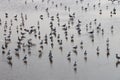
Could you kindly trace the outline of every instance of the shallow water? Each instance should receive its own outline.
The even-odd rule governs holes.
[[[5,44],[5,42],[4,37],[8,37],[9,35],[9,31],[13,31],[12,32],[10,36],[11,41],[8,45],[8,49],[5,49],[5,54],[2,53],[3,49],[1,47],[0,50],[0,80],[119,80],[120,78],[119,73],[120,75],[120,67],[119,65],[120,63],[116,64],[118,60],[117,61],[115,53],[116,54],[120,55],[120,49],[119,51],[120,43],[120,26],[119,28],[120,20],[119,22],[120,14],[119,8],[120,4],[116,1],[113,5],[110,1],[106,0],[83,0],[83,2],[78,1],[78,5],[75,0],[59,0],[61,1],[55,0],[42,0],[34,0],[32,3],[32,0],[6,0],[0,0],[0,17],[1,21],[0,30],[0,47]],[[30,52],[31,50],[31,54],[28,54],[28,47],[24,47],[25,51],[24,53],[23,48],[23,46],[20,50],[19,53],[20,57],[19,58],[15,56],[15,48],[17,48],[18,37],[21,37],[21,32],[27,33],[25,35],[26,39],[25,37],[21,42],[27,44],[28,39],[32,38],[32,43],[35,43],[36,45],[31,47]],[[56,28],[56,35],[60,34],[60,38],[59,40],[62,40],[62,45],[57,44],[59,43],[57,42],[58,38],[53,35],[53,42],[54,46],[52,49],[51,46],[50,35],[51,31],[50,26],[50,22],[53,22],[53,28]],[[26,29],[30,30],[32,25],[36,27],[32,27],[38,31],[36,33],[38,37],[39,30],[40,32],[40,39],[34,37],[34,33],[30,34],[24,31],[24,29]],[[69,15],[73,15],[71,14],[75,13],[74,24],[68,24],[69,19]],[[8,64],[7,56],[8,50],[10,50],[10,54],[12,57],[12,65]],[[81,22],[80,25],[81,33],[79,36],[76,29],[76,25],[78,24],[78,18]],[[68,40],[65,39],[65,36],[64,31],[62,25],[63,25],[66,24],[67,28],[68,36],[67,34]],[[110,55],[107,56],[107,51],[106,40],[109,39],[109,45]],[[49,55],[50,50],[52,51],[53,59],[53,63],[50,63],[48,55]],[[87,32],[93,31],[91,30],[94,30],[94,42],[91,41],[91,34]],[[45,35],[47,35],[48,44],[39,44],[42,40],[44,43]],[[21,26],[21,13],[23,14],[24,20],[24,26]],[[116,8],[116,14],[112,14],[112,18],[109,13],[114,9],[112,8]],[[70,51],[71,53],[71,61],[67,61],[67,56]],[[56,16],[58,12],[59,14],[60,22],[60,26],[58,26],[58,22]],[[23,59],[26,54],[27,56],[27,64],[23,63]],[[40,59],[38,50],[40,50],[44,53]],[[75,46],[77,46],[77,53],[76,55],[73,51]],[[97,27],[101,22],[100,31],[99,29],[97,33]],[[64,9],[65,6],[70,7],[70,11]],[[5,22],[6,20],[7,24],[6,32],[4,32],[5,26]],[[99,55],[97,55],[97,46],[99,46],[100,52],[99,50]],[[81,9],[82,5],[85,8],[89,9],[86,11]],[[74,42],[71,42],[71,36],[74,35]],[[114,25],[113,32],[111,32],[111,26]],[[83,43],[83,49],[79,48],[81,47],[81,40]],[[54,16],[54,21],[51,21],[51,16]],[[38,24],[38,20],[39,22],[40,30],[37,29]],[[49,16],[47,15],[46,8],[48,8]],[[17,21],[14,20],[14,16],[16,16],[17,14]],[[61,52],[59,48],[60,46],[64,49]],[[102,10],[102,14],[100,15],[98,10]],[[84,54],[85,50],[86,50],[88,54],[86,56]],[[8,13],[8,18],[5,17],[5,13]],[[43,20],[40,19],[40,15],[43,15]],[[88,31],[86,31],[86,25],[88,25]],[[76,60],[77,66],[73,66],[75,62]],[[95,9],[94,10],[93,5],[97,5]],[[103,35],[101,29],[104,29],[104,33]],[[25,20],[25,15],[27,15],[27,20]],[[97,19],[96,24],[95,23],[94,19]],[[41,46],[45,47],[42,49],[39,47]],[[101,3],[100,7],[97,3]],[[58,7],[54,7],[57,3]],[[17,30],[17,25],[18,27],[18,33],[16,32]],[[35,9],[36,4],[37,5],[37,9]],[[108,9],[106,9],[106,6],[108,6]],[[70,25],[70,28],[68,28],[68,25]],[[26,4],[25,5],[25,1],[28,3]],[[85,60],[85,56],[87,59],[88,60]],[[76,68],[78,70],[73,70]],[[11,19],[12,21],[12,26],[11,23]],[[11,30],[8,29],[11,27]],[[60,3],[62,3],[61,7]],[[87,5],[89,2],[89,6]],[[19,29],[22,28],[22,30]]]

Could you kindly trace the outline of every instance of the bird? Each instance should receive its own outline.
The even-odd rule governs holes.
[[[10,51],[12,50],[9,50],[7,54],[8,55],[10,55]]]
[[[71,56],[71,52],[69,52],[67,56],[68,57],[70,57]]]
[[[91,31],[87,33],[92,34],[94,33],[94,30]]]
[[[37,57],[41,58],[43,53],[42,52],[41,50],[38,50],[39,54],[39,56]]]
[[[99,51],[99,48],[98,45],[96,50]]]
[[[52,65],[53,62],[52,58],[53,58],[51,50],[50,49],[49,56],[49,60]]]
[[[81,22],[78,18],[78,23],[82,23]]]
[[[85,49],[84,55],[86,56],[87,55],[87,51]]]
[[[2,44],[2,48],[4,51],[5,48]]]
[[[118,59],[120,59],[120,55],[119,57],[117,53],[116,55],[116,59],[120,60]]]
[[[73,47],[73,49],[77,49],[77,45]]]
[[[76,67],[77,66],[77,62],[75,61],[73,66]]]
[[[25,55],[23,59],[23,61],[26,61],[27,57],[27,55]]]
[[[112,4],[116,1],[118,0],[107,0],[112,2]]]
[[[3,49],[2,54],[5,54],[5,51]]]
[[[12,60],[12,56],[8,56],[7,58],[10,62]]]
[[[24,64],[27,64],[27,55],[25,55],[23,59]]]
[[[19,50],[19,48],[15,48],[15,51],[18,52]]]

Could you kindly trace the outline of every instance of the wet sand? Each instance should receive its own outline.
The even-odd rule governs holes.
[[[120,75],[120,65],[119,67],[120,61],[120,49],[119,51],[120,45],[120,28],[119,26],[120,22],[119,17],[120,19],[120,5],[119,1],[97,0],[39,0],[0,0],[0,48],[0,80],[119,80],[120,78],[119,73]]]

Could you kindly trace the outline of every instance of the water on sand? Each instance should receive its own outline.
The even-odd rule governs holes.
[[[120,75],[120,69],[119,65],[120,63],[119,59],[116,59],[116,54],[118,54],[117,57],[120,56],[120,49],[119,51],[120,43],[120,26],[119,28],[120,20],[119,22],[120,16],[120,4],[118,0],[113,2],[106,0],[0,0],[0,54],[0,80],[119,80],[120,78],[119,73]]]

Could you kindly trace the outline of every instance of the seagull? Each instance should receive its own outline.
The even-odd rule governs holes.
[[[120,55],[119,57],[117,53],[116,56],[116,57],[119,61],[120,57]]]
[[[92,34],[94,33],[94,30],[91,31],[87,33]]]
[[[25,55],[23,59],[23,61],[26,61],[27,57],[27,55]]]
[[[68,57],[70,57],[71,56],[71,52],[69,52],[67,56]]]
[[[87,51],[85,49],[84,55],[86,56],[87,55]]]
[[[10,62],[12,60],[12,56],[8,56],[7,58]]]
[[[75,61],[73,66],[76,67],[77,66],[77,62]]]

